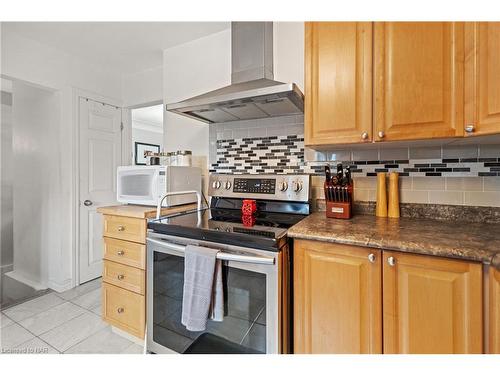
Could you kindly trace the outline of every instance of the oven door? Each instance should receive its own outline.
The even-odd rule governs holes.
[[[149,232],[147,243],[148,252],[147,257],[148,268],[147,277],[147,350],[156,353],[198,353],[202,354],[249,353],[280,353],[280,342],[281,284],[278,279],[280,261],[278,253],[257,250],[168,236]],[[225,311],[223,322],[208,320],[206,331],[198,332],[188,331],[181,323],[184,276],[184,258],[183,249],[188,243],[219,249],[229,258],[238,260],[223,260],[224,305]]]

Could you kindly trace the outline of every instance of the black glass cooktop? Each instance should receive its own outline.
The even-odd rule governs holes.
[[[243,225],[241,210],[238,202],[225,200],[226,202],[216,202],[211,206],[217,206],[198,211],[165,217],[157,220],[153,220],[148,223],[148,228],[158,233],[225,244],[275,251],[279,251],[286,241],[287,228],[295,224],[306,216],[297,207],[291,209],[295,212],[290,212],[290,207],[279,207],[273,212],[259,210],[255,215],[255,223],[252,227]],[[273,205],[267,205],[266,209],[271,210]],[[226,208],[227,205],[232,205],[232,208]],[[263,208],[262,203],[258,207]]]

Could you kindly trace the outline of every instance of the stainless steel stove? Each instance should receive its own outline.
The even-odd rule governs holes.
[[[310,177],[306,175],[231,175],[211,174],[209,183],[210,207],[191,212],[161,218],[148,223],[147,324],[147,349],[156,353],[286,353],[290,351],[291,341],[290,315],[291,307],[290,280],[290,255],[291,247],[286,235],[287,229],[310,213]],[[222,259],[225,291],[225,316],[222,322],[208,321],[206,332],[189,332],[181,324],[182,297],[184,268],[183,253],[187,244],[193,244],[219,249],[218,258]],[[243,199],[255,199],[257,209],[254,215],[254,225],[250,226],[242,220]]]

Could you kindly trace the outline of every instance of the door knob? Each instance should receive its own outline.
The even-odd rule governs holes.
[[[90,206],[94,203],[93,202],[89,200],[86,200],[82,203],[86,206]]]
[[[390,256],[391,257],[388,257],[387,261],[390,266],[394,266],[396,263],[396,261],[394,257]]]
[[[385,135],[384,131],[379,131],[378,134],[379,138],[384,138],[385,136]]]
[[[368,256],[368,259],[370,263],[374,263],[376,259],[375,255],[372,253],[371,252]]]
[[[363,132],[361,136],[361,137],[363,140],[367,140],[369,136],[368,132]]]

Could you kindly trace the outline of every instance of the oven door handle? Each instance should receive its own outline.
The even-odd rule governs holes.
[[[216,256],[217,259],[229,261],[234,261],[246,263],[261,264],[270,265],[274,265],[275,259],[270,257],[252,256],[235,254],[222,252],[218,252]],[[160,246],[176,252],[184,254],[185,252],[185,246],[180,245],[164,241],[147,238],[147,241]]]

